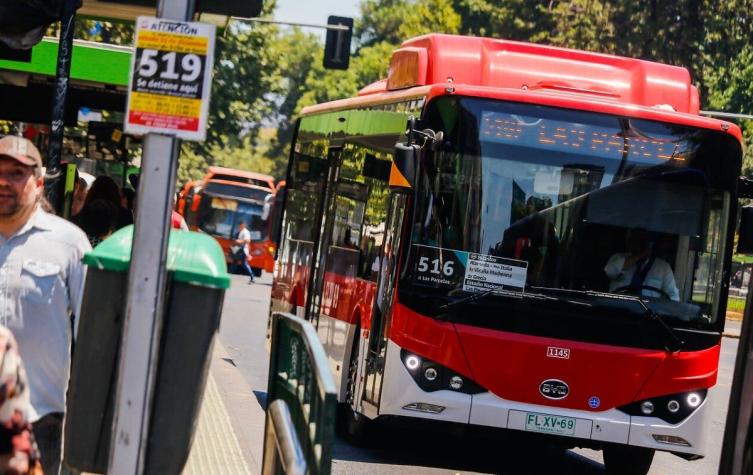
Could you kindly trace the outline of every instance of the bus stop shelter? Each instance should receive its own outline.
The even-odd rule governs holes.
[[[67,104],[64,116],[65,124],[69,126],[76,125],[79,111],[83,108],[123,112],[125,108],[126,92],[132,52],[133,48],[74,40]],[[51,120],[55,75],[57,64],[58,40],[53,38],[45,38],[31,50],[31,58],[27,61],[19,61],[0,59],[0,100],[3,105],[0,115],[0,119],[21,122],[49,124]]]

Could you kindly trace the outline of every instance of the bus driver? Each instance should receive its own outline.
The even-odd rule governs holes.
[[[609,291],[614,292],[624,291],[631,294],[647,297],[664,297],[679,302],[679,293],[671,267],[666,261],[652,254],[652,244],[648,231],[636,228],[628,231],[626,238],[627,252],[614,254],[609,259],[604,269],[607,276],[610,280]]]

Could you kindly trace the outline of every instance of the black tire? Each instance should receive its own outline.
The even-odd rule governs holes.
[[[260,268],[251,267],[255,278],[257,278],[261,277],[262,273],[262,269]]]
[[[655,452],[653,449],[623,445],[609,445],[604,447],[603,452],[603,456],[605,468],[605,473],[612,475],[645,475],[649,472]]]
[[[359,413],[353,409],[355,398],[356,385],[358,370],[358,346],[360,330],[356,327],[348,369],[348,375],[346,391],[346,400],[342,408],[342,429],[347,440],[353,445],[359,447],[363,447],[369,444],[370,424],[371,421],[364,415]]]

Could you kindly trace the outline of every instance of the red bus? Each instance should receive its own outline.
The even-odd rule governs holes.
[[[206,176],[200,181],[187,182],[179,194],[177,211],[184,216],[190,229],[203,231],[215,237],[222,247],[230,263],[230,248],[239,231],[238,226],[242,220],[246,223],[251,233],[252,241],[249,245],[248,262],[258,277],[263,269],[271,273],[274,266],[274,255],[276,247],[270,236],[270,226],[269,215],[276,191],[274,178],[268,175],[220,167],[210,167]]]
[[[392,55],[388,78],[364,88],[357,97],[304,108],[299,120],[288,171],[279,253],[274,275],[271,311],[292,311],[313,322],[327,351],[351,437],[360,437],[374,418],[393,417],[526,432],[558,444],[602,449],[607,469],[646,474],[657,449],[691,460],[704,456],[717,375],[735,223],[742,150],[740,129],[735,124],[699,116],[699,96],[685,68],[621,57],[503,40],[432,34],[407,41]]]

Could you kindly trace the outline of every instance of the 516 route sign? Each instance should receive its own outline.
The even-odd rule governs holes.
[[[192,22],[187,22],[148,17],[139,17],[136,22],[137,26],[135,44],[127,104],[125,132],[134,134],[157,133],[172,135],[185,140],[201,141],[205,139],[214,51],[215,25]]]

